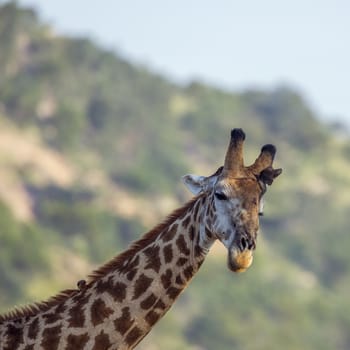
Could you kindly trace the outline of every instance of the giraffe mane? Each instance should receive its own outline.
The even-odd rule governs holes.
[[[174,222],[190,209],[191,209],[198,198],[203,196],[203,193],[193,198],[180,208],[174,210],[171,214],[167,216],[165,220],[156,226],[151,230],[145,234],[138,240],[132,243],[129,248],[106,263],[96,270],[92,272],[89,276],[89,284],[94,282],[99,279],[103,277],[110,272],[123,267],[124,261],[134,256],[137,252],[151,243],[162,232]]]
[[[89,288],[89,286],[110,272],[114,270],[122,268],[124,261],[135,255],[140,250],[152,242],[158,235],[190,209],[191,209],[199,197],[204,195],[200,194],[189,201],[181,207],[173,211],[166,219],[144,235],[138,240],[132,243],[128,249],[116,256],[89,275],[89,281],[84,290]],[[58,293],[57,295],[51,297],[45,301],[38,302],[21,307],[17,307],[13,310],[3,314],[0,314],[0,324],[8,321],[12,321],[21,318],[28,317],[32,317],[39,313],[45,312],[54,307],[64,302],[68,299],[80,293],[81,289],[68,289]]]
[[[13,310],[6,313],[0,315],[0,324],[8,321],[12,321],[21,318],[26,317],[30,317],[34,316],[38,313],[48,311],[52,307],[58,305],[79,292],[79,290],[75,289],[68,289],[58,293],[57,295],[51,297],[45,301],[38,302],[24,306],[17,307]]]

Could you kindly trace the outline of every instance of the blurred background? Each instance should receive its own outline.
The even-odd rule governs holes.
[[[350,47],[348,43],[350,4],[345,1],[296,1],[285,3],[270,0],[262,2],[199,1],[168,3],[152,0],[145,3],[102,0],[98,2],[25,0],[12,2],[0,1],[0,313],[14,306],[49,297],[61,289],[72,288],[94,268],[111,258],[190,197],[181,184],[180,177],[187,173],[210,174],[222,164],[231,127],[242,127],[247,135],[245,157],[252,163],[264,143],[275,143],[278,149],[275,165],[285,170],[266,195],[265,216],[261,220],[261,232],[253,266],[245,274],[233,275],[226,267],[226,253],[218,244],[214,247],[197,276],[172,309],[137,349],[144,350],[199,350],[350,349],[350,253],[349,215],[350,211],[350,102],[348,84],[350,77]]]

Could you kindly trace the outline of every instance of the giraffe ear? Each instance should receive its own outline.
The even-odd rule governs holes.
[[[203,191],[204,184],[205,178],[204,176],[201,176],[190,174],[182,176],[182,180],[186,187],[195,195],[197,195]]]
[[[274,169],[271,167],[269,167],[265,169],[260,173],[259,178],[261,181],[268,185],[272,185],[274,179],[279,176],[282,172],[282,169]]]
[[[186,187],[195,195],[197,195],[208,190],[209,189],[215,184],[217,180],[217,176],[210,176],[208,177],[190,174],[182,176],[182,180]]]

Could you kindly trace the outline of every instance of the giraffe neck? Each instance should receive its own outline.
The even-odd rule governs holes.
[[[169,309],[200,267],[210,246],[214,241],[204,222],[206,197],[199,196],[188,205],[176,212],[166,223],[162,224],[149,233],[131,248],[95,273],[92,281],[65,301],[33,316],[0,323],[0,350],[35,349],[65,350],[80,349],[133,349]]]
[[[193,204],[190,210],[184,213],[170,224],[162,229],[153,241],[143,247],[133,256],[125,260],[121,268],[108,274],[95,285],[99,292],[103,292],[113,286],[111,293],[116,292],[115,285],[118,285],[117,298],[118,296],[123,307],[119,311],[120,316],[115,323],[117,330],[116,338],[127,350],[135,347],[169,309],[179,295],[186,287],[203,262],[209,247],[208,240],[201,239],[201,227],[202,205],[205,199],[199,198]],[[201,245],[201,241],[206,243]]]

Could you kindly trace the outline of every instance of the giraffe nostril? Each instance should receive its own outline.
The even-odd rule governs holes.
[[[246,238],[244,237],[242,237],[241,240],[241,249],[242,251],[246,249],[248,247],[248,243]]]
[[[256,246],[254,239],[253,241],[252,239],[248,246],[249,251],[250,250],[254,250]]]
[[[253,239],[246,237],[241,237],[240,242],[240,247],[241,251],[248,250],[254,250],[255,248],[255,243],[254,239]]]

